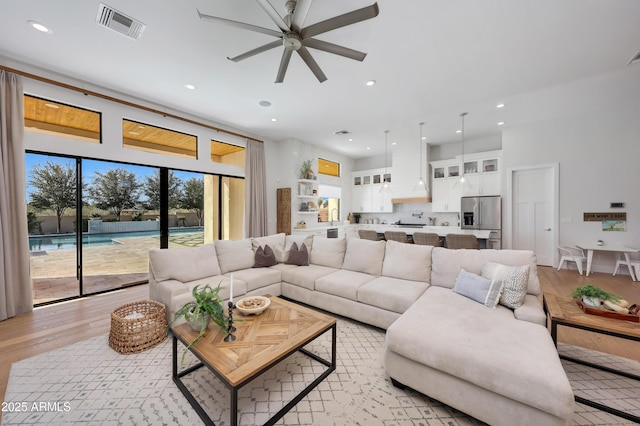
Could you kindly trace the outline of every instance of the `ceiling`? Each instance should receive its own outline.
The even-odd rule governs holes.
[[[417,143],[420,122],[425,122],[423,133],[429,143],[459,142],[460,112],[468,112],[464,129],[467,138],[500,135],[501,129],[532,119],[536,112],[527,109],[526,118],[511,101],[523,94],[619,70],[640,50],[640,2],[636,0],[378,0],[380,12],[378,17],[316,36],[320,39],[368,53],[363,63],[310,48],[311,52],[329,80],[320,84],[298,55],[293,55],[283,84],[274,84],[282,50],[277,48],[235,64],[227,59],[274,40],[270,36],[199,20],[198,12],[278,30],[255,0],[104,0],[107,5],[146,24],[146,29],[137,41],[95,24],[99,0],[6,0],[0,15],[0,56],[77,79],[235,128],[256,137],[275,141],[294,138],[318,145],[352,158],[361,158],[384,153],[384,131],[389,129],[389,142]],[[318,0],[311,4],[305,26],[372,4],[373,0]],[[51,28],[51,33],[37,32],[26,21],[35,20]],[[275,9],[283,15],[285,0],[270,0]],[[367,80],[377,80],[375,86],[365,86]],[[196,90],[185,89],[184,84],[195,84]],[[258,104],[265,100],[272,104],[268,108]],[[502,101],[507,105],[500,110],[495,106]],[[347,129],[348,135],[333,134]]]

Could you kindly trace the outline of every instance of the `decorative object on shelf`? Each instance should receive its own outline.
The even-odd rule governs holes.
[[[219,283],[215,290],[208,283],[200,289],[200,285],[196,285],[192,290],[192,294],[195,300],[186,303],[174,313],[174,319],[170,322],[168,326],[172,324],[178,319],[182,317],[188,322],[194,331],[199,331],[198,336],[188,344],[183,353],[182,362],[187,352],[205,333],[211,319],[223,330],[227,333],[227,320],[225,317],[223,307],[223,301],[219,294],[221,287]]]
[[[604,244],[603,240],[597,240],[597,245],[599,246],[603,246]]]
[[[313,179],[314,173],[313,175],[312,164],[312,160],[305,160],[300,167],[299,172],[299,178],[302,179]]]
[[[602,302],[609,301],[614,303],[620,301],[621,297],[605,291],[598,287],[589,284],[583,286],[577,287],[570,295],[575,298],[581,300],[586,306],[597,308],[601,308]]]
[[[271,302],[269,298],[261,296],[252,296],[250,297],[246,297],[242,299],[237,302],[236,307],[242,314],[247,315],[258,315],[265,311],[269,306]]]
[[[390,192],[391,190],[391,186],[390,179],[385,178],[388,174],[388,136],[389,130],[385,130],[385,171],[384,175],[385,175],[384,181],[381,187],[380,188],[379,192]]]
[[[354,221],[356,224],[360,223],[360,216],[361,218],[360,214],[356,213],[355,213],[351,216],[353,216]]]
[[[423,138],[423,133],[422,133],[424,122],[419,122],[420,127],[419,152],[419,179],[414,187],[414,191],[425,192],[423,193],[428,194],[428,187],[423,177],[423,143],[424,145]]]

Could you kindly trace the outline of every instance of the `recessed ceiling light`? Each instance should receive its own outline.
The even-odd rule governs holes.
[[[371,150],[371,147],[366,147],[366,150]]]
[[[496,105],[496,108],[501,108],[505,107],[505,104],[504,103],[500,103]]]
[[[458,134],[462,133],[462,130],[456,130],[457,135]]]
[[[351,142],[353,141],[353,138],[349,138],[348,141]]]
[[[33,27],[35,29],[41,32],[47,33],[51,34],[52,32],[50,29],[43,24],[36,21],[30,20],[28,20],[27,23]]]
[[[425,140],[427,139],[426,136],[421,136],[423,137],[420,139]]]
[[[139,130],[140,129],[144,129],[146,127],[142,125],[138,125]]]
[[[190,90],[195,90],[196,88],[196,86],[192,84],[185,84],[184,87]]]
[[[277,118],[272,118],[271,120],[272,122],[276,122],[277,120]]]
[[[58,105],[49,103],[45,103],[45,106],[49,108],[55,109],[59,109],[59,106]]]
[[[372,86],[376,84],[376,81],[374,80],[370,80],[366,82],[367,87],[368,86]]]
[[[505,124],[505,122],[503,121],[501,121],[496,124],[499,126],[501,126]]]
[[[392,142],[391,145],[394,146],[398,144],[396,142]]]
[[[263,107],[270,107],[272,105],[271,102],[270,102],[266,100],[263,100],[259,102],[259,105]]]

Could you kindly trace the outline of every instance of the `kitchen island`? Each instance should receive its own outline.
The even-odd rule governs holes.
[[[483,240],[489,239],[491,230],[476,230],[464,229],[454,226],[430,226],[426,225],[419,227],[414,225],[408,226],[404,225],[384,224],[344,224],[342,221],[340,224],[320,226],[309,228],[294,228],[291,232],[295,235],[310,235],[327,236],[328,229],[337,229],[339,238],[346,236],[357,237],[359,229],[369,229],[374,230],[378,233],[383,235],[385,231],[404,231],[409,236],[416,232],[429,232],[438,234],[438,236],[443,238],[448,234],[470,234],[475,235],[480,241],[482,247]]]

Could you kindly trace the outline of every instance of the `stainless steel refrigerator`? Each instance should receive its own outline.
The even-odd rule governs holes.
[[[491,230],[489,238],[486,242],[486,248],[495,249],[501,249],[501,197],[497,196],[476,196],[472,197],[461,197],[461,229]]]

